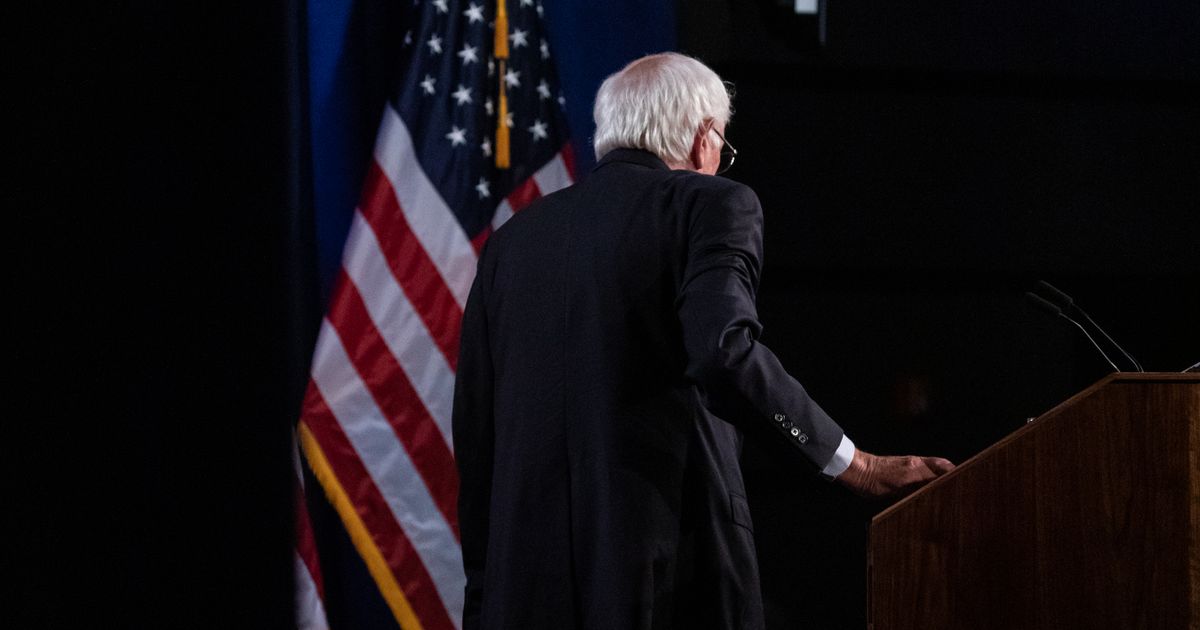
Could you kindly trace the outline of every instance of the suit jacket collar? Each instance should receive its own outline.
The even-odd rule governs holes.
[[[593,170],[597,170],[612,163],[625,163],[634,164],[654,169],[669,170],[668,166],[657,156],[647,151],[639,149],[619,148],[610,151],[602,157]]]

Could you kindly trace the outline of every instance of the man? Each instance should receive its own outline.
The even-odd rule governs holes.
[[[595,102],[597,168],[585,182],[546,197],[511,220],[487,242],[464,316],[453,420],[455,450],[461,478],[459,514],[466,580],[465,628],[761,628],[764,624],[751,525],[738,459],[740,428],[762,426],[787,442],[820,473],[867,497],[903,493],[953,467],[937,458],[878,457],[859,451],[760,342],[755,303],[761,260],[761,208],[751,189],[713,174],[734,155],[723,138],[731,101],[719,76],[691,57],[668,53],[637,59],[602,84]]]

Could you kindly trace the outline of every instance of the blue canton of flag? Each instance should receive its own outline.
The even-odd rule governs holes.
[[[406,73],[391,103],[412,132],[418,159],[468,235],[478,243],[480,233],[486,234],[500,204],[563,151],[568,134],[563,113],[564,100],[559,89],[544,28],[542,4],[533,0],[510,1],[508,42],[509,58],[503,69],[493,50],[495,3],[434,0],[422,12],[419,26],[405,35]],[[501,83],[509,100],[505,124],[510,129],[510,169],[497,169],[495,157]],[[499,219],[512,215],[504,210]]]

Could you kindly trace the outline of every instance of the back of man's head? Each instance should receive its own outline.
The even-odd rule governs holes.
[[[712,119],[725,126],[731,115],[731,100],[725,85],[716,73],[696,59],[676,53],[661,53],[640,58],[606,79],[597,93],[594,108],[595,132],[594,143],[597,159],[615,148],[637,148],[652,152],[669,164],[687,163],[694,135],[706,119]]]

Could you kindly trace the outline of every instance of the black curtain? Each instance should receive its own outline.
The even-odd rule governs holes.
[[[315,328],[315,267],[300,128],[302,122],[300,0],[263,3],[111,3],[86,8],[46,7],[25,23],[30,39],[13,65],[21,69],[19,127],[30,134],[7,155],[17,163],[9,206],[19,218],[14,308],[20,411],[8,415],[19,436],[13,444],[18,535],[14,537],[17,612],[21,627],[215,627],[232,622],[249,627],[287,627],[293,624],[291,440]]]

